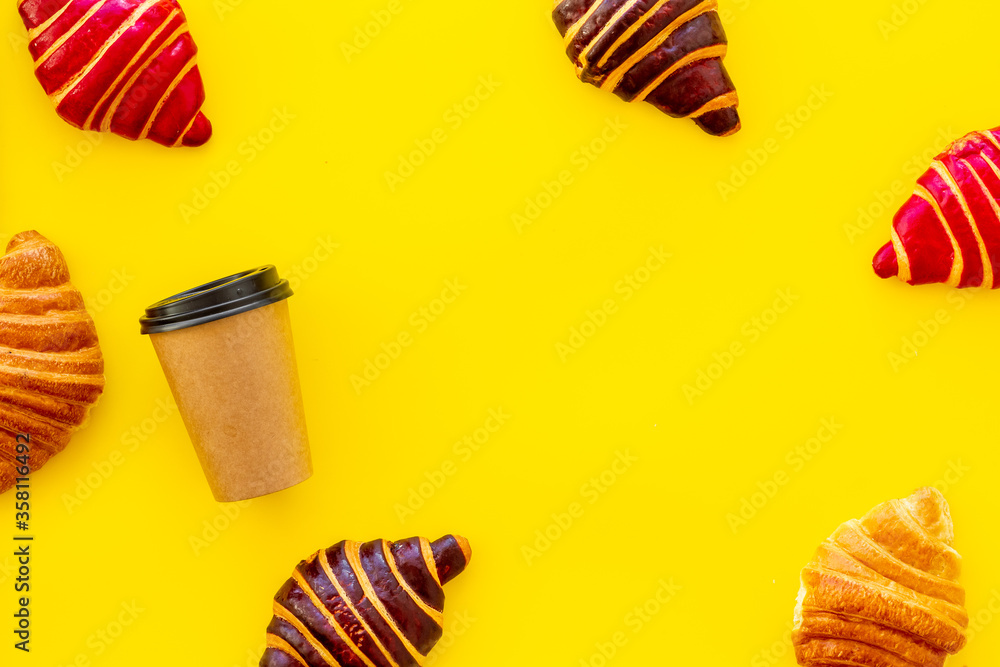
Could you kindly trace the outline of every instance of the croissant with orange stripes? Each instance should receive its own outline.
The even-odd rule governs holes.
[[[297,565],[292,576],[276,594],[273,605],[273,618],[267,629],[267,646],[259,667],[418,667],[443,634],[444,585],[464,571],[472,555],[468,540],[451,534],[431,543],[426,538],[411,538],[397,542],[378,540],[362,544],[346,540],[319,552]]]
[[[35,74],[63,119],[82,130],[109,131],[132,140],[149,139],[166,146],[201,146],[211,137],[211,124],[201,111],[206,96],[196,58],[197,48],[189,32],[185,15],[175,0],[19,0],[19,12],[28,30],[29,49],[35,64]]]
[[[886,502],[871,510],[863,519],[846,521],[819,548],[813,560],[803,570],[792,638],[799,665],[806,667],[824,667],[828,665],[852,665],[858,667],[941,667],[948,655],[958,652],[965,645],[969,617],[964,607],[965,591],[957,582],[962,560],[953,547],[953,526],[946,500],[935,488],[921,488],[908,498]]]
[[[944,283],[953,287],[1000,287],[1000,134],[998,129],[971,133],[954,142],[934,159],[929,170],[920,177],[914,193],[895,215],[891,229],[891,241],[880,249],[872,262],[877,276],[887,278],[895,275],[908,284]]]
[[[564,39],[566,50],[581,80],[616,94],[626,101],[647,101],[671,117],[692,118],[704,131],[717,136],[731,135],[740,129],[737,92],[722,62],[728,43],[717,9],[717,0],[559,0],[553,12],[553,18]]]
[[[104,386],[103,361],[94,324],[85,308],[82,296],[69,282],[69,272],[63,255],[55,245],[34,230],[13,236],[0,263],[0,494],[12,487],[24,461],[18,461],[17,437],[26,436],[29,445],[28,466],[30,472],[35,471],[66,446],[72,434],[86,419],[91,406],[101,394]]]

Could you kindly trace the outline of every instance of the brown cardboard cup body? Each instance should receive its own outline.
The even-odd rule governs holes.
[[[261,496],[296,485],[312,476],[312,466],[289,315],[287,299],[220,320],[169,332],[149,335],[216,501],[232,502]]]

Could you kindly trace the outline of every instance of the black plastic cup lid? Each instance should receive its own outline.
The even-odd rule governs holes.
[[[284,300],[293,295],[288,281],[280,278],[275,266],[267,265],[229,276],[180,293],[149,306],[140,320],[141,334],[164,333],[219,320]]]

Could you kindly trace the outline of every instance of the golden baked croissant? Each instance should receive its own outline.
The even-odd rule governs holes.
[[[444,595],[442,587],[465,569],[471,557],[470,544],[462,537],[449,535],[433,543],[424,538],[411,538],[397,542],[378,540],[363,544],[345,541],[320,551],[298,565],[292,576],[276,594],[273,605],[274,616],[267,630],[267,647],[259,667],[412,667],[420,665],[442,635]]]
[[[948,656],[964,647],[969,619],[964,607],[965,591],[957,582],[962,558],[952,547],[953,527],[947,502],[935,488],[921,488],[907,499],[886,501],[869,512],[863,519],[846,521],[819,548],[813,560],[803,570],[792,639],[800,666],[851,665],[861,667],[940,667]]]
[[[646,101],[672,117],[692,118],[706,133],[726,137],[740,130],[737,92],[722,62],[727,51],[728,41],[718,13],[718,0],[557,0],[552,17],[565,42],[567,54],[574,64],[579,78],[628,101]]]
[[[57,247],[37,232],[28,230],[13,237],[0,261],[0,494],[12,487],[17,476],[16,440],[19,433],[30,436],[29,470],[35,471],[66,446],[72,433],[84,423],[91,407],[101,394],[104,386],[103,361],[94,324],[85,308],[82,296],[69,282],[69,273],[64,257]]]

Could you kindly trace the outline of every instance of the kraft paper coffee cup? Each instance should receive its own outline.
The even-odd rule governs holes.
[[[313,473],[287,299],[293,294],[286,280],[281,280],[274,266],[264,266],[234,275],[182,292],[150,306],[140,320],[141,334],[149,335],[216,501],[228,502],[245,500],[291,487],[309,478]]]

